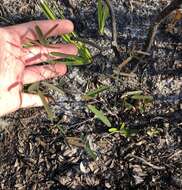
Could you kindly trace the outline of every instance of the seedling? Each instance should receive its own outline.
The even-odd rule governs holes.
[[[122,99],[124,99],[124,103],[125,111],[129,111],[139,109],[142,114],[145,110],[145,108],[146,104],[147,104],[153,101],[153,97],[152,96],[142,95],[143,93],[143,91],[130,91],[132,92],[128,92],[121,96]]]
[[[129,137],[134,135],[136,131],[128,129],[125,125],[125,123],[121,123],[121,125],[119,129],[117,128],[110,128],[109,131],[111,134],[115,133],[119,133],[125,137]]]
[[[104,115],[103,111],[99,110],[94,106],[92,105],[88,105],[89,110],[93,113],[95,114],[95,118],[96,118],[103,122],[106,126],[111,127],[111,124],[108,118]]]
[[[98,0],[97,5],[98,18],[99,32],[102,36],[104,33],[106,21],[110,14],[109,13],[109,9],[107,5],[108,4],[103,3],[103,2],[102,0]]]

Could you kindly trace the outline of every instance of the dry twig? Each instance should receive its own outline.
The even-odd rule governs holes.
[[[149,162],[142,158],[132,154],[128,154],[130,155],[127,155],[127,157],[132,157],[139,160],[145,164],[151,167],[156,170],[165,170],[165,167],[160,167],[153,164]]]

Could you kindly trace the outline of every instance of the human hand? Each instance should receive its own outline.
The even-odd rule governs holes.
[[[50,46],[46,47],[42,45],[35,46],[28,48],[24,48],[21,46],[29,41],[29,39],[36,40],[35,30],[35,26],[39,26],[43,33],[49,32],[47,31],[56,25],[59,25],[48,36],[56,36],[56,35],[69,33],[73,31],[73,25],[70,21],[66,20],[61,20],[53,21],[47,20],[49,21],[34,21],[22,24],[6,27],[0,28],[0,90],[0,117],[6,114],[17,110],[21,108],[33,107],[42,106],[42,102],[39,96],[34,94],[28,94],[22,92],[23,85],[50,78],[63,75],[66,73],[67,69],[64,64],[59,64],[38,66],[34,65],[47,60],[51,58],[49,53],[54,51],[59,52],[66,54],[77,55],[77,48],[73,45],[69,44],[69,45],[58,44],[53,47]]]

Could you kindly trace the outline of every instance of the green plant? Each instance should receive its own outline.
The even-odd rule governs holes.
[[[74,32],[73,32],[70,34],[63,35],[61,36],[64,41],[68,43],[71,43],[77,46],[79,54],[78,54],[77,58],[75,57],[69,57],[69,61],[71,58],[71,62],[77,60],[78,63],[83,63],[79,65],[88,64],[92,62],[92,56],[90,52],[86,47],[84,43],[77,41],[71,39],[73,38],[77,38],[77,34]],[[50,8],[47,0],[41,0],[39,4],[38,4],[40,8],[48,19],[55,20],[58,18],[54,12],[53,9]],[[57,11],[58,12],[61,19],[64,19],[63,11],[58,6],[54,1],[52,1]],[[57,53],[59,52],[55,52],[53,53]]]
[[[145,110],[145,108],[147,104],[152,102],[153,101],[153,97],[152,96],[144,95],[143,96],[143,91],[130,91],[132,92],[128,92],[122,95],[121,97],[124,101],[123,100],[125,111],[130,111],[134,109],[138,109],[142,114]]]
[[[36,83],[31,84],[26,87],[28,88],[25,88],[25,91],[29,92],[27,93],[31,93],[38,94],[39,95],[41,99],[46,112],[47,112],[48,118],[49,119],[52,121],[55,119],[55,116],[50,107],[48,103],[48,101],[44,94],[44,93],[41,89],[40,82],[36,82]],[[52,90],[56,91],[61,94],[64,95],[64,92],[59,88],[54,85],[51,84],[47,82],[43,81],[42,84],[43,85],[48,88]]]
[[[37,24],[35,27],[35,35],[37,40],[34,40],[27,38],[28,42],[24,44],[23,43],[23,48],[28,48],[39,45],[42,45],[48,47],[46,46],[51,46],[51,45],[47,39],[48,35],[58,26],[57,24],[51,28],[44,34],[43,33],[39,26]]]
[[[106,21],[110,14],[109,15],[109,10],[108,6],[104,3],[103,2],[102,0],[98,0],[97,3],[98,20],[99,29],[99,32],[102,36],[104,33],[104,32]]]
[[[94,113],[96,118],[103,122],[106,126],[111,127],[111,124],[109,120],[100,109],[99,111],[95,106],[91,105],[88,105],[89,110],[93,113]]]
[[[40,86],[40,82],[35,82],[37,83],[34,83],[28,86],[27,91],[30,93],[34,93],[38,94],[42,101],[45,111],[47,112],[48,118],[49,119],[52,121],[54,120],[55,116],[50,107],[48,104],[48,101],[44,94],[45,93],[41,90]]]
[[[86,94],[81,97],[85,100],[90,100],[94,98],[100,93],[104,91],[108,90],[111,88],[108,86],[102,86],[104,85],[100,86],[96,89],[88,91],[90,92],[84,93]]]
[[[121,125],[119,129],[114,127],[109,129],[109,131],[111,134],[115,133],[119,133],[125,137],[129,137],[135,135],[135,132],[137,132],[126,127],[124,122],[122,123],[121,124]]]

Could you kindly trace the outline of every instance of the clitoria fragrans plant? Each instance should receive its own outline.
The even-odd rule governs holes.
[[[68,62],[66,63],[69,65],[73,65],[71,64],[78,65],[76,64],[77,62],[79,66],[80,65],[88,64],[92,62],[92,56],[90,52],[86,47],[84,43],[77,41],[71,39],[73,38],[77,38],[77,36],[75,32],[73,32],[70,34],[63,35],[61,36],[64,41],[68,43],[71,43],[77,46],[79,54],[77,55],[79,56],[74,56],[66,55],[66,59],[64,63]],[[39,4],[38,4],[40,8],[48,19],[54,20],[58,19],[57,15],[54,13],[53,9],[51,9],[49,5],[47,0],[41,0]],[[53,1],[51,1],[54,5],[56,9],[59,14],[59,17],[62,19],[64,19],[64,16],[62,11],[60,7]],[[53,56],[55,55],[62,58],[63,54],[58,52],[52,52],[51,55]],[[61,61],[62,63],[62,60]],[[54,61],[53,62],[54,64]]]

